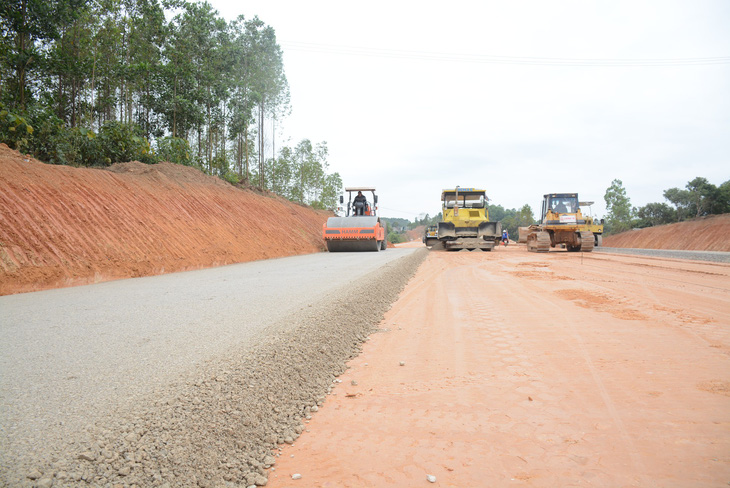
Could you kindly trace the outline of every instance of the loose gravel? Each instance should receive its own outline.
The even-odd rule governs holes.
[[[325,401],[335,381],[346,369],[346,362],[359,354],[363,342],[372,333],[427,254],[427,250],[419,250],[384,266],[360,279],[356,285],[342,289],[288,317],[278,333],[269,336],[256,346],[235,350],[224,358],[209,361],[200,367],[197,374],[177,384],[171,384],[126,410],[114,412],[72,436],[63,450],[43,454],[43,462],[33,465],[22,463],[0,474],[1,486],[25,486],[180,487],[264,486],[267,482],[267,469],[274,466],[281,444],[292,444],[304,430],[306,421]]]

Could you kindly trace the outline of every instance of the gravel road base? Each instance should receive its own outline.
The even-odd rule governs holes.
[[[683,259],[699,261],[703,261],[727,263],[730,262],[730,252],[704,251],[665,250],[657,249],[614,248],[610,247],[598,247],[593,250],[595,251],[622,254],[629,254],[653,257],[676,259]]]
[[[428,253],[424,249],[397,260],[368,275],[353,286],[330,295],[328,299],[310,305],[273,328],[261,344],[252,348],[236,350],[224,358],[208,362],[194,379],[171,385],[128,411],[110,413],[109,418],[92,425],[68,440],[68,447],[61,452],[44,452],[39,445],[38,460],[21,460],[14,468],[3,467],[0,476],[2,486],[89,486],[128,487],[156,486],[175,487],[264,486],[267,482],[267,468],[275,464],[278,445],[293,443],[304,429],[308,419],[325,400],[337,377],[345,371],[347,361],[359,354],[362,345],[378,324]]]

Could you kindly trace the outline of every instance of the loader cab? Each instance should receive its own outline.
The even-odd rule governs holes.
[[[447,189],[442,191],[442,210],[443,220],[447,222],[460,222],[459,226],[466,227],[473,227],[479,223],[489,219],[487,204],[488,200],[485,191],[480,189],[455,187],[455,189]]]
[[[580,210],[578,196],[576,193],[555,193],[544,195],[541,216],[541,222],[545,224],[549,212],[556,216],[563,214],[575,214]]]
[[[377,216],[377,206],[378,198],[373,187],[351,187],[344,190],[348,193],[348,199],[346,207],[346,216]],[[340,195],[340,203],[344,206],[344,196]],[[364,198],[364,200],[357,197],[360,192]]]
[[[444,208],[449,209],[453,209],[454,207],[463,208],[485,208],[486,200],[485,192],[480,190],[458,189],[451,191],[444,190],[442,194],[442,203]]]

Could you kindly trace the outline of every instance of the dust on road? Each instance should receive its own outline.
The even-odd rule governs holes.
[[[295,445],[283,448],[270,475],[268,487],[404,487],[429,485],[427,475],[435,476],[437,486],[724,486],[730,481],[730,265],[663,260],[637,257],[568,253],[530,254],[521,246],[484,253],[431,253],[359,356],[350,362],[347,372]]]

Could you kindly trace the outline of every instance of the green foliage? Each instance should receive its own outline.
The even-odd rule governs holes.
[[[725,182],[718,187],[709,182],[706,178],[698,177],[692,180],[685,185],[685,189],[674,187],[664,191],[663,195],[675,208],[677,222],[678,221],[710,214],[718,214],[730,212],[730,180]]]
[[[502,206],[498,205],[494,205],[488,204],[489,220],[492,221],[501,221],[508,215],[508,211],[505,210]],[[513,209],[512,212],[516,212]]]
[[[517,210],[513,209],[505,211],[505,215],[500,221],[502,224],[502,229],[507,230],[511,238],[516,239],[518,234],[518,228],[528,226],[535,223],[533,212],[531,208],[527,203],[521,209]],[[491,216],[490,212],[490,220],[494,220]]]
[[[88,166],[101,165],[102,155],[94,132],[85,128],[64,128],[59,134],[60,145],[61,151],[60,153],[64,159],[64,164],[68,164],[74,166]]]
[[[407,223],[409,229],[413,229],[419,226],[423,226],[436,225],[442,218],[441,212],[430,218],[429,214],[425,214],[425,216],[421,218],[416,218],[413,223]],[[409,222],[407,220],[403,219],[405,222]]]
[[[27,147],[29,143],[29,138],[33,135],[34,129],[25,118],[6,109],[2,103],[0,103],[0,142],[6,143],[10,147],[23,152]]]
[[[642,207],[630,210],[630,204],[620,180],[614,180],[611,187],[606,192],[606,201],[609,214],[605,232],[616,233],[634,227],[646,227],[671,223],[712,214],[730,213],[730,179],[717,187],[702,177],[697,177],[687,183],[683,190],[677,187],[669,188],[662,193],[664,197],[674,208],[665,203],[650,203]]]
[[[676,221],[684,220],[687,216],[689,212],[689,206],[690,202],[689,193],[685,190],[680,189],[676,187],[666,189],[663,193],[664,198],[675,206],[676,216]]]
[[[339,173],[327,173],[329,166],[327,159],[328,151],[326,141],[313,146],[309,140],[305,139],[294,147],[285,147],[281,149],[279,157],[275,159],[267,161],[265,169],[269,177],[266,182],[269,189],[296,202],[306,204],[318,209],[333,209],[337,207],[337,200],[342,191],[342,182]]]
[[[138,126],[119,122],[108,122],[101,127],[96,142],[99,158],[95,164],[108,165],[121,162],[138,161],[149,164],[157,162],[151,149],[149,142],[139,134],[140,130]]]
[[[234,185],[237,185],[240,181],[239,177],[238,176],[235,172],[231,171],[227,171],[227,172],[221,175],[221,178],[230,183]]]
[[[405,234],[393,232],[391,232],[387,234],[387,240],[391,243],[395,244],[399,243],[406,242],[407,238],[406,238]]]
[[[708,213],[712,206],[715,198],[716,188],[715,186],[710,184],[706,178],[698,177],[687,183],[686,187],[688,194],[691,208],[695,211],[695,217],[699,217]]]
[[[408,241],[408,240],[404,233],[404,230],[410,222],[406,219],[390,218],[385,219],[380,219],[385,228],[386,240],[391,243],[395,244]]]
[[[715,200],[712,206],[711,213],[714,214],[730,213],[730,179],[721,184],[717,189],[715,196]]]
[[[192,151],[189,143],[186,139],[174,137],[165,137],[157,140],[156,143],[156,152],[160,161],[166,161],[177,164],[192,166],[194,162],[192,156]]]
[[[606,205],[607,213],[606,224],[604,230],[606,234],[611,234],[623,232],[632,228],[633,209],[627,196],[621,180],[614,179],[611,185],[606,191],[604,198]]]
[[[22,114],[36,94],[34,90],[45,75],[43,71],[48,65],[49,42],[57,40],[61,34],[61,30],[70,24],[87,3],[85,0],[68,0],[56,2],[41,0],[3,0],[0,4],[0,59],[2,63],[0,74],[5,89],[0,92],[6,99],[1,101],[14,104],[11,109]]]
[[[392,218],[388,217],[387,222],[388,226],[386,230],[395,232],[400,233],[407,229],[411,229],[415,227],[408,219],[398,218]]]
[[[283,66],[283,58],[274,29],[257,18],[227,23],[209,3],[159,0],[65,0],[57,3],[38,0],[7,0],[0,3],[0,99],[8,113],[0,121],[0,137],[12,147],[33,152],[39,159],[58,164],[95,165],[135,159],[148,163],[158,160],[149,141],[153,141],[162,158],[176,163],[198,166],[227,179],[232,164],[242,178],[248,180],[250,159],[260,158],[257,175],[262,183],[269,178],[263,163],[265,122],[288,114],[289,90]],[[316,196],[302,195],[302,200],[329,207],[339,176],[326,175],[326,171],[313,177],[320,187]],[[40,130],[39,137],[32,136],[31,126]]]
[[[650,203],[637,209],[636,214],[637,219],[634,225],[641,228],[671,223],[675,221],[676,214],[675,210],[665,203]]]

